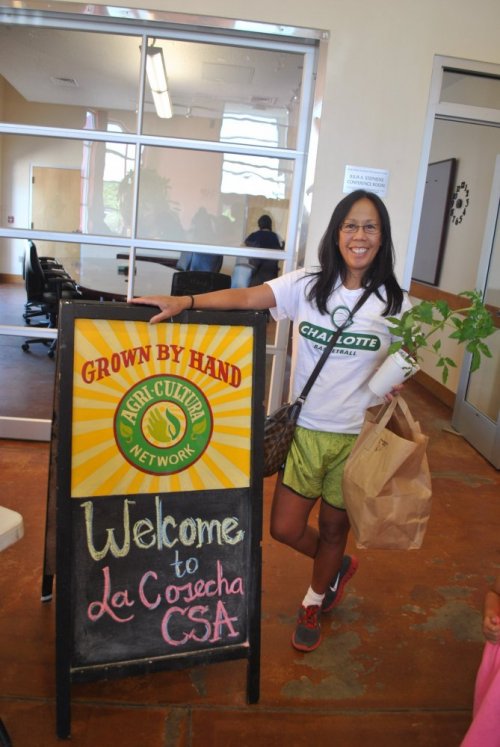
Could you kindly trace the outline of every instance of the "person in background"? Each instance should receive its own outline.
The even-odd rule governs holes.
[[[185,271],[219,272],[221,268],[223,260],[223,255],[200,253],[201,252],[187,253],[186,252],[181,254],[176,266],[176,270]],[[215,241],[214,220],[213,218],[204,207],[200,207],[192,219],[191,226],[188,233],[189,240],[195,243],[212,243]]]
[[[278,276],[279,268],[278,261],[271,259],[241,257],[237,259],[232,276],[231,288],[257,286]],[[272,228],[272,218],[264,213],[258,220],[258,230],[248,235],[244,242],[245,246],[272,249],[284,249],[284,243]]]
[[[485,642],[482,659],[477,674],[475,685],[472,722],[462,742],[460,747],[500,747],[500,575],[486,593],[484,602],[483,621],[482,625]]]
[[[270,310],[275,320],[290,319],[293,323],[294,366],[291,399],[297,397],[319,358],[326,342],[324,331],[331,333],[347,322],[350,343],[343,343],[342,336],[318,376],[301,411],[291,448],[276,484],[271,514],[271,535],[277,540],[288,545],[312,560],[311,583],[300,603],[292,644],[297,650],[307,652],[316,649],[321,640],[321,614],[329,612],[340,602],[346,584],[357,570],[359,560],[345,553],[350,526],[342,495],[342,473],[347,458],[362,427],[366,408],[379,401],[368,387],[368,380],[386,356],[392,340],[386,317],[398,315],[411,306],[394,276],[394,253],[389,215],[383,201],[374,193],[358,190],[343,198],[335,208],[319,248],[319,268],[300,269],[248,288],[235,288],[193,296],[153,296],[133,299],[134,303],[158,306],[161,311],[152,316],[151,323],[161,322],[190,309],[223,310],[239,309]],[[318,527],[309,524],[310,513],[319,500]],[[350,313],[362,296],[365,303],[352,317]]]

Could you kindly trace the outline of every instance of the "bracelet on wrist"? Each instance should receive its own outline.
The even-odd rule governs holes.
[[[189,295],[190,300],[191,298],[191,303],[187,310],[192,310],[194,307],[194,296],[190,294]]]

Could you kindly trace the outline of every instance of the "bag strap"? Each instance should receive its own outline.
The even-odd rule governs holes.
[[[393,414],[397,406],[400,405],[401,395],[397,393],[392,399],[381,404],[380,407],[375,416],[374,424],[378,432],[383,430]]]
[[[354,315],[361,307],[369,296],[370,292],[366,290],[358,300],[353,309],[349,313],[347,320],[337,330],[332,336],[326,346],[319,360],[318,360],[303,389],[296,401],[303,404],[314,382],[318,376],[323,366],[342,333],[352,320]]]
[[[396,408],[399,408],[406,420],[411,430],[420,432],[420,426],[416,423],[406,402],[400,394],[396,394],[391,401],[381,405],[380,410],[377,412],[371,433],[366,438],[363,444],[363,448],[368,449],[372,448],[373,444],[380,438],[381,434],[386,427]]]
[[[390,402],[382,403],[375,416],[374,424],[378,427],[380,426],[380,430],[384,428],[396,409],[399,408],[402,414],[408,423],[412,430],[418,429],[419,427],[412,414],[408,405],[401,394],[399,393],[393,396]]]
[[[412,430],[419,430],[420,426],[414,418],[410,410],[408,405],[400,394],[396,397],[398,401],[398,405],[409,425]]]

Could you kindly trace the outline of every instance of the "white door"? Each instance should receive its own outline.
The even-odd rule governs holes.
[[[496,160],[496,164],[480,260],[476,287],[484,292],[484,301],[490,306],[498,329],[486,341],[492,353],[492,359],[485,359],[478,370],[471,374],[470,369],[471,356],[466,354],[462,367],[452,420],[453,427],[458,431],[490,462],[500,470],[500,333],[499,329],[500,325],[500,154]]]

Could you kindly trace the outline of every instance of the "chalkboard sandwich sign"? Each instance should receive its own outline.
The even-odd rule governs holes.
[[[259,693],[262,491],[262,464],[254,455],[262,452],[265,343],[265,316],[259,312],[186,312],[167,323],[150,326],[151,309],[112,303],[64,302],[61,307],[53,448],[56,466],[56,616],[57,734],[63,738],[70,736],[70,683],[171,669],[236,658],[248,659],[247,701],[256,703]]]

